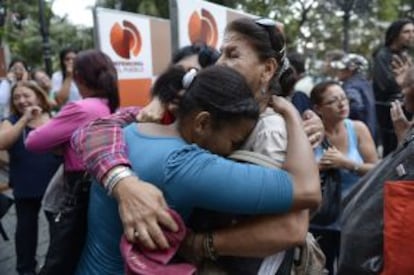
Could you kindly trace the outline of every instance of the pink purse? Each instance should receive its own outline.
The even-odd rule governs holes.
[[[193,265],[185,263],[180,263],[168,264],[172,258],[173,258],[186,234],[186,228],[184,223],[180,216],[175,211],[170,209],[169,211],[176,222],[179,228],[178,232],[173,232],[165,230],[164,233],[170,245],[170,248],[166,250],[149,250],[137,244],[128,242],[124,235],[121,237],[120,248],[125,264],[125,271],[127,275],[178,275],[190,275],[195,274],[196,269]]]

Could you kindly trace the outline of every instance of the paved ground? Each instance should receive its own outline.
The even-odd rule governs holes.
[[[0,274],[5,275],[16,275],[15,266],[15,259],[14,238],[15,226],[16,222],[15,211],[14,207],[12,207],[7,215],[1,221],[5,230],[11,240],[5,242],[0,236]],[[42,263],[47,250],[48,242],[48,228],[46,220],[42,212],[39,219],[40,223],[39,236],[38,244],[37,257],[39,265]]]
[[[0,235],[0,275],[16,275],[17,273],[15,270],[15,261],[16,261],[14,245],[14,236],[16,220],[15,211],[13,206],[8,213],[1,221],[5,230],[11,240],[5,242]],[[37,253],[38,265],[42,264],[47,250],[48,244],[48,227],[46,219],[43,213],[41,213],[39,221],[40,225],[39,232],[38,248]],[[7,174],[0,168],[0,182],[7,182]],[[4,193],[11,196],[11,191],[7,191]]]

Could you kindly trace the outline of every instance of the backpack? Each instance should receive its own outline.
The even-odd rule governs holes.
[[[411,180],[414,179],[414,127],[409,132],[404,142],[378,164],[372,170],[359,180],[343,200],[342,204],[343,210],[341,218],[341,224],[342,228],[338,275],[343,275],[354,274],[358,275],[379,274],[383,267],[383,241],[384,219],[384,182],[389,181]]]

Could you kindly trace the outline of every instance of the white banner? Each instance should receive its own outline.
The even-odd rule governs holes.
[[[204,42],[211,46],[216,48],[220,47],[225,27],[227,23],[227,12],[228,8],[215,4],[204,1],[200,1],[196,0],[192,1],[184,0],[176,0],[178,12],[178,32],[179,36],[178,43],[178,47],[180,47],[199,42]]]
[[[153,74],[151,38],[150,33],[150,19],[128,13],[105,9],[96,8],[95,27],[95,31],[97,32],[98,42],[100,49],[111,57],[117,69],[119,79],[151,78]]]

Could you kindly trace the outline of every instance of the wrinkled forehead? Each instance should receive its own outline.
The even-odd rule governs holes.
[[[222,42],[220,49],[222,51],[230,47],[231,48],[243,48],[248,47],[253,50],[253,48],[247,36],[237,32],[233,31],[226,31],[224,34]]]

